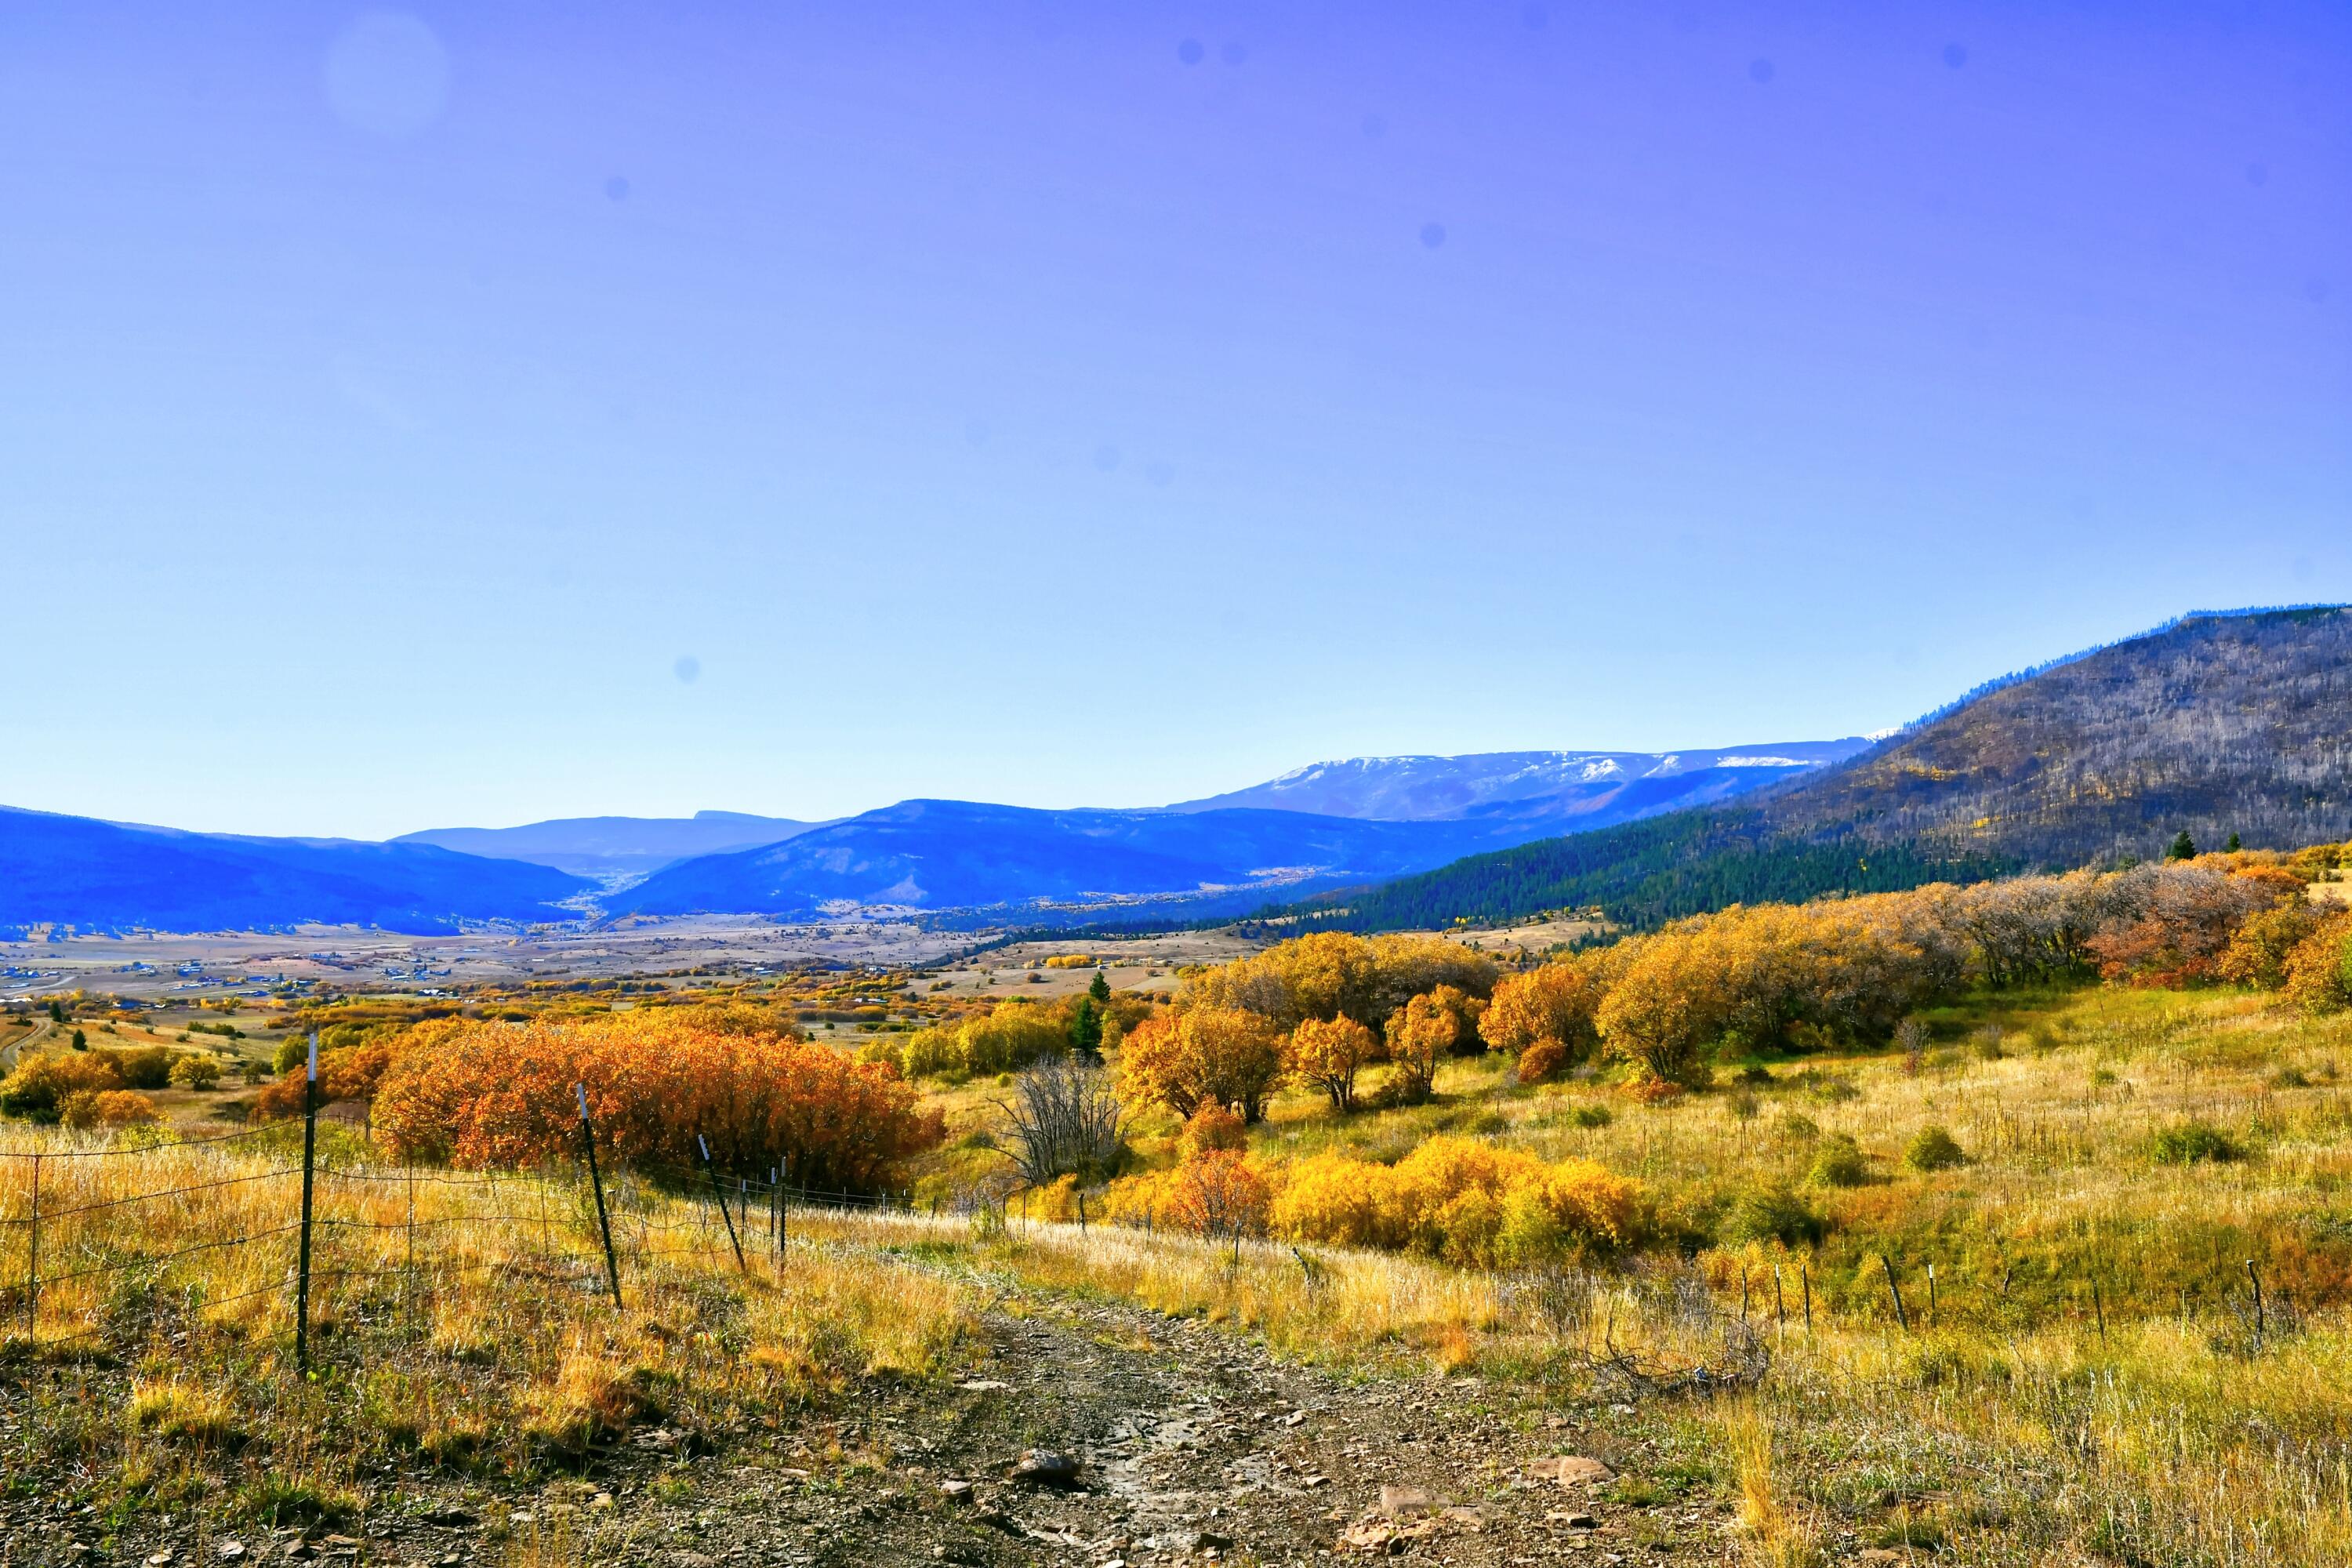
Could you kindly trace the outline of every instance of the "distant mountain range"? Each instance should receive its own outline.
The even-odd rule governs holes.
[[[2156,854],[2175,831],[2273,846],[2352,837],[2352,610],[2327,607],[2192,615],[2147,635],[1995,681],[1890,738],[1751,745],[1664,753],[1538,752],[1318,763],[1245,789],[1158,809],[1050,811],[919,799],[826,824],[709,811],[687,819],[582,817],[500,829],[436,828],[383,844],[207,836],[0,808],[0,923],[194,930],[351,922],[421,931],[464,922],[704,912],[802,916],[851,905],[1019,914],[1045,904],[1070,925],[1153,900],[1165,919],[1238,912],[1286,898],[1301,920],[1382,929],[1597,904],[1637,925],[1740,900],[1796,897]]]
[[[83,928],[195,931],[277,928],[306,923],[358,924],[412,933],[447,930],[459,921],[553,921],[580,918],[562,903],[593,890],[593,884],[554,869],[511,860],[489,860],[425,845],[205,835],[0,807],[0,927],[63,922]]]
[[[1300,889],[1427,868],[1496,841],[1496,832],[1484,825],[1367,821],[1284,811],[1223,810],[1188,814],[1163,811],[1039,810],[954,801],[915,800],[869,813],[762,848],[696,858],[666,868],[614,898],[614,911],[677,915],[700,910],[808,913],[831,904],[888,905],[940,910],[1041,900],[1078,901],[1172,893],[1220,892],[1254,886]]]
[[[690,818],[572,817],[510,827],[425,829],[381,845],[188,834],[23,812],[0,826],[0,923],[202,929],[352,922],[429,931],[467,921],[585,918],[597,912],[806,914],[845,904],[898,906],[929,911],[1155,899],[1185,900],[1192,915],[1431,868],[1469,854],[1735,795],[1804,774],[1868,744],[1860,739],[1658,753],[1550,752],[1355,760],[1318,764],[1229,795],[1155,809],[1044,811],[961,802],[914,800],[828,824],[707,810]]]
[[[724,910],[801,915],[836,905],[899,905],[932,910],[1048,901],[1067,904],[1175,896],[1233,904],[1235,892],[1253,888],[1286,894],[1425,869],[1473,852],[1732,796],[1810,772],[1869,745],[1861,738],[1675,753],[1528,752],[1368,759],[1320,763],[1240,792],[1160,809],[1045,811],[951,801],[909,801],[803,832],[782,843],[677,863],[611,897],[613,911],[667,914]]]
[[[686,858],[736,851],[777,843],[824,824],[706,809],[686,819],[614,816],[556,819],[508,828],[456,827],[426,830],[401,836],[392,843],[430,845],[468,855],[534,863],[593,879],[640,877]]]
[[[1463,919],[1507,919],[1549,909],[1597,905],[1638,926],[1738,901],[1784,899],[2157,857],[2178,831],[2211,848],[2236,833],[2247,846],[2278,847],[2352,838],[2352,607],[2195,613],[2150,633],[1993,683],[1846,763],[1753,800],[1695,809],[1497,851],[1379,886],[1328,895],[1290,912],[1355,929],[1396,929]]]

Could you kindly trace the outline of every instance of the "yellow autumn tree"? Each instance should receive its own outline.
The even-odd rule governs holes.
[[[1459,1030],[1456,1017],[1430,995],[1415,995],[1389,1017],[1385,1030],[1388,1057],[1399,1068],[1394,1089],[1398,1099],[1406,1103],[1418,1103],[1430,1097],[1438,1063],[1450,1048]]]
[[[1324,1089],[1335,1110],[1346,1114],[1356,1108],[1356,1081],[1361,1068],[1378,1058],[1381,1050],[1380,1037],[1353,1018],[1343,1016],[1328,1020],[1311,1018],[1301,1021],[1288,1037],[1287,1065],[1293,1077]]]
[[[1569,1061],[1580,1061],[1590,1055],[1599,1040],[1595,1020],[1604,993],[1598,964],[1573,959],[1548,963],[1534,970],[1502,978],[1479,1024],[1479,1032],[1490,1048],[1516,1055],[1544,1039],[1558,1043]]]
[[[1119,1059],[1121,1091],[1131,1106],[1158,1104],[1188,1120],[1202,1104],[1230,1107],[1250,1123],[1262,1119],[1265,1101],[1282,1080],[1285,1064],[1281,1040],[1266,1016],[1240,1007],[1197,1005],[1149,1017],[1124,1037]]]

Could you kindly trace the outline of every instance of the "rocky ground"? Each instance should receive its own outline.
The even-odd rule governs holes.
[[[1729,1563],[1740,1556],[1719,1503],[1648,1495],[1638,1507],[1608,1475],[1643,1464],[1640,1443],[1611,1435],[1632,1425],[1609,1410],[1547,1415],[1478,1380],[1361,1381],[1280,1363],[1229,1331],[1123,1306],[1012,1296],[987,1313],[983,1360],[948,1390],[877,1387],[834,1409],[735,1438],[641,1428],[576,1478],[505,1491],[459,1480],[419,1482],[397,1506],[308,1532],[257,1531],[171,1515],[115,1517],[15,1494],[0,1500],[0,1565],[138,1563],[163,1568],[222,1562],[421,1564],[619,1563],[713,1568],[719,1564],[1055,1564],[1294,1563],[1394,1556],[1450,1564]]]

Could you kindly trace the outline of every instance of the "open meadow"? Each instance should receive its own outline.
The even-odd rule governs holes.
[[[1739,911],[1540,959],[1479,934],[1012,947],[942,966],[253,1002],[250,1011],[19,1012],[0,1126],[0,1521],[44,1562],[73,1553],[421,1562],[1299,1562],[1350,1553],[1454,1561],[2293,1564],[2351,1562],[2352,1012],[2326,1001],[2342,920],[2270,859],[2245,856],[2142,872]],[[2094,909],[2035,974],[1998,915]],[[1045,1148],[1036,1114],[1055,1094],[1109,1117],[1099,1141]],[[323,1040],[306,1222],[303,1037]]]

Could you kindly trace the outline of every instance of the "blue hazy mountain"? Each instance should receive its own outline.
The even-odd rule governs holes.
[[[0,926],[54,922],[99,929],[146,928],[178,931],[275,928],[307,923],[356,923],[411,933],[449,930],[459,921],[541,921],[577,917],[558,904],[591,890],[592,883],[548,867],[462,854],[430,845],[206,835],[0,807]]]
[[[1429,868],[1476,848],[1522,842],[1531,834],[1485,823],[1398,823],[1322,816],[1287,811],[1042,810],[955,801],[912,800],[842,821],[761,848],[689,860],[664,868],[610,901],[614,912],[675,914],[706,911],[800,913],[837,903],[949,909],[1034,900],[1082,900],[1264,886],[1310,888]]]
[[[1316,764],[1242,791],[1160,809],[1051,811],[919,799],[840,821],[767,847],[675,863],[608,902],[614,912],[807,912],[834,904],[898,905],[939,910],[1033,901],[1076,902],[1282,888],[1286,893],[1424,871],[1454,858],[1717,801],[1805,775],[1868,747],[1858,738],[1664,753],[1534,752],[1451,757],[1368,758]]]
[[[700,856],[729,853],[780,842],[823,824],[707,809],[688,819],[604,816],[549,820],[507,828],[455,827],[425,830],[402,836],[393,843],[430,845],[466,854],[534,863],[584,877],[602,879],[645,875],[674,862]]]

